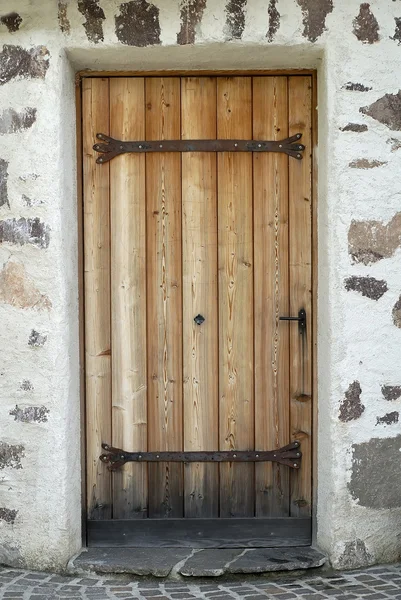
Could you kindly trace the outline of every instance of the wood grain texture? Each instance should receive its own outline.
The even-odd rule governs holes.
[[[177,154],[146,154],[147,218],[147,308],[148,369],[148,450],[181,450],[183,446],[182,401],[182,273],[181,216],[181,156]],[[146,123],[146,140],[176,139],[180,137],[180,78],[148,78],[145,83]],[[149,465],[149,517],[183,517],[183,466],[179,464],[162,463]]]
[[[84,78],[82,82],[83,153],[86,430],[88,516],[91,520],[130,519],[170,519],[172,528],[165,539],[174,541],[174,522],[185,516],[189,528],[188,539],[196,537],[197,526],[190,523],[208,518],[258,517],[260,524],[268,517],[306,517],[310,523],[312,466],[312,309],[311,126],[312,76],[304,75],[264,77],[261,73],[254,77],[225,76],[141,77]],[[122,155],[106,165],[96,165],[93,147],[97,131],[122,139],[281,139],[301,131],[306,148],[302,162],[277,153],[158,153]],[[303,457],[300,472],[271,463],[233,464],[130,463],[112,477],[98,458],[104,441],[131,451],[272,450],[294,439],[300,440]],[[307,311],[307,333],[301,337],[296,323],[279,322],[280,315],[296,315],[302,306]],[[215,525],[215,541],[210,528],[206,548],[228,543],[223,531],[221,539]],[[192,320],[199,312],[207,319],[200,327]],[[283,545],[288,545],[288,535],[283,532]],[[185,534],[177,533],[181,544]]]
[[[147,447],[147,388],[146,365],[146,256],[145,155],[125,155],[110,164],[111,246],[111,299],[112,321],[112,443],[119,447],[145,451]],[[145,125],[144,78],[115,78],[110,81],[110,135],[122,139],[145,139]],[[113,474],[113,518],[142,518],[147,516],[147,465],[126,464],[121,470]]]
[[[109,84],[108,79],[85,79],[83,86],[83,167],[84,189],[84,246],[85,327],[86,415],[87,487],[87,508],[89,518],[110,519],[112,512],[111,476],[106,467],[99,459],[101,452],[101,443],[111,439],[111,364],[110,293],[110,231],[109,208],[109,167],[104,168],[96,163],[95,153],[92,147],[96,140],[96,133],[100,131],[109,132]]]
[[[219,278],[219,366],[220,450],[245,450],[254,448],[253,291],[252,154],[221,153],[218,157],[218,256]],[[217,81],[217,138],[252,138],[252,97],[251,78],[226,77]],[[242,517],[254,515],[254,465],[229,464],[220,466],[220,517]]]
[[[254,272],[255,316],[255,448],[267,450],[278,448],[289,443],[289,325],[279,321],[280,315],[289,315],[288,261],[288,157],[275,153],[255,153],[253,157],[254,173]],[[253,81],[253,139],[282,139],[288,136],[287,77],[255,77]],[[289,516],[289,472],[288,467],[268,463],[255,465],[256,516]]]
[[[290,327],[290,426],[291,438],[300,441],[303,456],[301,471],[291,474],[291,493],[290,516],[308,516],[311,512],[311,472],[312,450],[311,445],[312,423],[312,369],[311,300],[312,296],[311,231],[312,220],[311,209],[312,192],[311,185],[311,159],[312,149],[311,126],[311,110],[312,82],[311,77],[289,77],[288,91],[289,95],[289,136],[299,132],[303,134],[302,143],[306,146],[303,161],[289,161],[289,227],[290,247],[289,266],[290,288],[290,313],[295,316],[302,307],[307,312],[307,327],[305,335],[300,335],[296,324]]]
[[[182,153],[182,220],[183,252],[183,373],[184,451],[216,450],[218,446],[218,317],[217,294],[217,213],[216,166],[217,158],[214,153]],[[190,77],[182,79],[181,88],[182,139],[214,139],[216,135],[216,79]],[[193,463],[184,466],[184,504],[186,517],[218,517],[218,465]],[[206,319],[202,325],[195,324],[194,317],[200,313]]]
[[[93,521],[88,521],[88,543],[89,547],[174,548],[180,547],[195,548],[251,548],[288,547],[307,546],[311,544],[311,530],[309,518],[280,518],[258,519],[252,518],[228,519],[151,519],[132,522],[127,520]]]

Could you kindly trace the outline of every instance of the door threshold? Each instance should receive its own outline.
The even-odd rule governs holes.
[[[116,519],[95,521],[90,519],[87,523],[87,539],[89,547],[164,548],[211,549],[230,549],[291,547],[310,546],[312,541],[311,534],[311,518],[279,517],[281,518],[250,518],[182,519],[144,519],[122,520]]]
[[[131,575],[162,578],[193,577],[217,577],[243,574],[264,574],[276,572],[294,571],[322,567],[326,561],[326,556],[310,546],[274,548],[191,549],[187,548],[119,548],[113,547],[91,548],[85,549],[76,557],[70,561],[68,569],[71,574],[127,574]]]

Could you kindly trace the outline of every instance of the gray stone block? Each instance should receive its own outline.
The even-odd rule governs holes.
[[[90,548],[87,552],[83,552],[72,562],[71,569],[74,572],[119,573],[126,573],[143,576],[167,577],[174,566],[192,553],[187,549],[181,548],[143,548],[139,549],[131,548]]]

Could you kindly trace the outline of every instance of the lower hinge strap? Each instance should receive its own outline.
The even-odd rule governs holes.
[[[103,442],[102,447],[107,453],[100,454],[100,460],[108,465],[109,470],[115,471],[127,462],[183,462],[181,463],[201,462],[275,462],[289,467],[295,469],[299,469],[302,456],[299,441],[295,441],[277,450],[243,451],[172,451],[150,452],[127,452],[121,449],[110,446]]]

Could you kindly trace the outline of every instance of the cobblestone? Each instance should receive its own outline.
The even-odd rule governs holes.
[[[182,600],[195,598],[201,600],[294,600],[389,600],[401,600],[401,564],[335,574],[328,572],[311,576],[310,572],[298,577],[288,574],[284,576],[277,575],[266,577],[249,577],[227,581],[205,579],[197,582],[183,580],[179,581],[145,581],[125,576],[72,576],[12,570],[0,566],[0,600]]]

